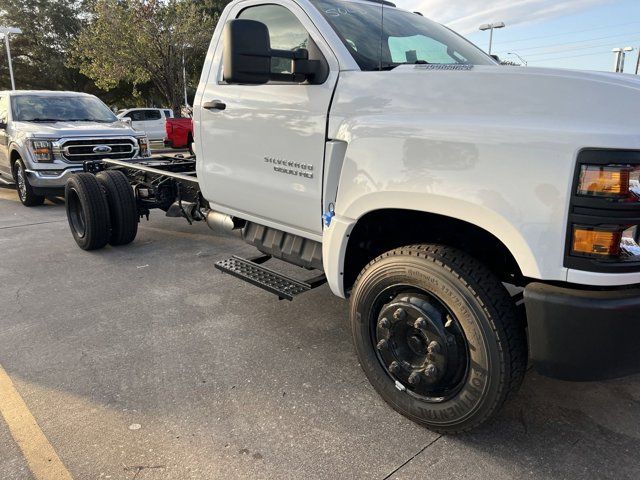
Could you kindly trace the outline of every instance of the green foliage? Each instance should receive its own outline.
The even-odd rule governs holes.
[[[136,88],[150,82],[168,105],[177,109],[181,103],[183,89],[182,62],[190,67],[191,76],[197,75],[220,13],[226,1],[170,0],[95,0],[88,25],[81,32],[73,44],[69,65],[78,68],[81,73],[94,80],[97,86],[105,90],[111,90],[124,83],[132,84]]]
[[[11,47],[17,89],[66,89],[82,91],[91,87],[91,81],[74,68],[68,68],[65,64],[65,56],[70,46],[86,22],[86,3],[80,0],[0,0],[0,24],[21,28],[24,34],[11,36]],[[0,63],[0,89],[10,88],[9,72],[4,48],[2,48],[3,59]]]

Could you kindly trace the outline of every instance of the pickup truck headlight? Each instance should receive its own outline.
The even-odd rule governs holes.
[[[629,202],[635,202],[639,200],[640,196],[640,166],[622,165],[582,165],[577,190],[577,194],[583,196],[590,196],[604,198],[614,201]]]
[[[596,150],[589,149],[581,152],[578,158],[572,195],[570,203],[565,267],[596,272],[636,272],[640,270],[640,151]]]
[[[31,152],[33,156],[33,161],[40,163],[50,163],[54,161],[52,141],[48,140],[31,140],[30,142]]]
[[[151,156],[151,152],[148,138],[145,134],[145,136],[136,137],[138,142],[139,148],[140,156],[145,157],[149,157]]]

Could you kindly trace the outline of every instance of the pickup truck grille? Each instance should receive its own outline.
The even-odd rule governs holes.
[[[61,145],[61,153],[64,159],[71,162],[81,162],[93,160],[108,159],[125,159],[134,157],[138,155],[138,147],[134,139],[128,138],[118,138],[116,139],[100,139],[72,140],[64,141]]]

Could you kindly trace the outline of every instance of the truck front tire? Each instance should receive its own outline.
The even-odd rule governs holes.
[[[96,178],[104,190],[107,200],[109,206],[111,230],[109,238],[109,243],[113,246],[126,245],[132,242],[135,238],[137,234],[139,219],[136,200],[135,196],[127,178],[122,172],[114,170],[107,170],[97,174]]]
[[[527,362],[527,354],[524,326],[518,321],[514,303],[497,277],[473,257],[453,248],[437,245],[415,245],[401,248],[385,253],[368,264],[357,279],[351,298],[351,327],[360,363],[372,385],[389,405],[408,418],[440,433],[458,433],[476,428],[496,414],[509,395],[516,391],[522,382]]]
[[[79,173],[72,176],[67,182],[65,189],[65,207],[72,234],[78,246],[84,250],[93,250],[102,248],[108,243],[110,232],[109,208],[105,194],[100,184],[94,175],[87,173]]]
[[[45,197],[41,195],[37,195],[30,184],[27,175],[25,166],[22,159],[18,158],[14,164],[13,168],[14,170],[14,177],[16,182],[16,186],[21,203],[25,206],[29,207],[42,205],[45,201]]]

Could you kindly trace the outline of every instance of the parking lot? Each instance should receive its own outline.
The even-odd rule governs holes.
[[[149,222],[143,221],[136,241],[130,246],[87,253],[77,248],[68,230],[62,199],[31,210],[22,206],[13,190],[0,187],[0,324],[0,372],[5,371],[44,436],[23,439],[21,451],[6,422],[0,420],[0,478],[35,479],[28,462],[45,447],[56,453],[66,471],[75,479],[332,478],[392,479],[513,478],[640,478],[640,376],[602,383],[578,384],[553,381],[529,372],[520,393],[493,424],[474,434],[444,438],[417,426],[390,409],[371,388],[359,368],[347,327],[347,303],[334,297],[325,285],[290,304],[214,270],[214,261],[252,249],[233,238],[215,235],[204,225],[193,225],[154,213]],[[0,391],[0,407],[9,392]]]

